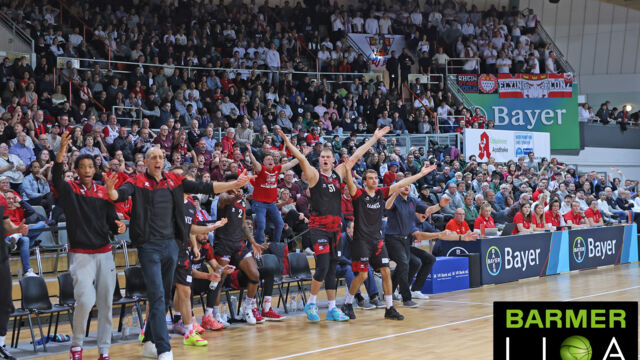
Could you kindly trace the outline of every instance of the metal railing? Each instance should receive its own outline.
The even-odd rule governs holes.
[[[425,110],[430,114],[431,118],[435,118],[436,116],[435,115],[429,108],[420,98],[415,92],[411,90],[407,83],[402,83],[403,99],[403,103],[404,101],[404,89],[406,88],[412,95],[412,106],[416,99],[417,99]],[[437,132],[437,128],[436,126],[436,130]]]
[[[475,106],[466,95],[460,88],[457,83],[457,79],[453,79],[450,75],[446,79],[447,88],[452,95],[457,101],[461,103],[473,113]]]
[[[69,105],[72,105],[72,96],[71,85],[75,86],[77,88],[81,91],[83,91],[82,87],[74,80],[63,72],[63,71],[58,69],[54,67],[54,79],[56,79],[56,74],[60,75],[68,81],[69,87],[68,92],[69,90]],[[103,105],[98,102],[95,98],[88,94],[84,93],[89,99],[99,107],[102,111],[103,113],[106,110]],[[55,85],[55,81],[57,80],[54,80],[54,87]]]
[[[395,146],[401,148],[406,155],[411,149],[416,149],[420,147],[424,147],[425,151],[435,145],[443,146],[456,147],[460,150],[461,142],[461,135],[458,133],[448,133],[444,134],[415,134],[389,135],[385,136],[388,144],[391,144],[391,139],[395,139]],[[349,132],[344,132],[341,134],[323,136],[324,140],[330,143],[332,142],[335,135],[339,136],[341,141],[349,136]],[[373,136],[373,134],[359,134],[355,136],[357,142],[365,141]]]
[[[574,69],[560,50],[556,44],[540,23],[538,23],[536,27],[536,31],[539,37],[546,43],[551,44],[553,50],[556,56],[557,61],[565,72],[569,72],[575,75],[575,71]],[[574,76],[574,80],[578,77]]]
[[[438,115],[440,116],[437,116],[436,124],[436,128],[437,128],[439,132],[444,132],[442,131],[444,127],[449,127],[450,125],[442,123],[442,120],[448,119],[452,121],[457,126],[459,126],[461,120],[465,120],[465,116],[461,115],[450,115],[444,116]]]
[[[8,16],[4,12],[0,12],[0,22],[9,30],[13,32],[14,36],[18,38],[27,44],[30,48],[32,53],[34,53],[35,45],[34,41],[27,32],[26,32]],[[35,64],[32,66],[35,67]]]
[[[131,120],[132,125],[134,121],[138,121],[138,125],[141,127],[142,123],[143,115],[139,108],[135,107],[113,105],[112,108],[112,114],[115,114],[117,120],[125,119],[127,120]],[[133,110],[126,113],[133,115],[135,116],[131,117],[118,117],[116,111],[116,109],[122,109],[126,112],[128,110]]]
[[[446,65],[446,72],[447,78],[451,74],[458,74],[463,72],[457,72],[456,69],[463,69],[466,65],[466,63],[471,61],[475,62],[474,73],[480,74],[480,58],[448,58]]]

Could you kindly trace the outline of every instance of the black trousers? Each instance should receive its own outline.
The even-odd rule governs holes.
[[[389,255],[390,259],[396,263],[396,267],[392,275],[392,288],[395,289],[399,286],[399,291],[402,297],[403,302],[411,300],[411,292],[409,284],[409,267],[411,255],[410,244],[411,240],[409,236],[386,235],[385,242]]]
[[[410,256],[409,274],[408,278],[410,282],[415,276],[415,280],[411,287],[411,291],[421,291],[434,264],[435,264],[436,258],[428,252],[411,245],[410,249],[411,257]]]
[[[5,336],[7,333],[7,329],[9,316],[13,311],[14,309],[12,301],[12,285],[10,268],[9,263],[8,249],[7,248],[4,239],[0,243],[0,289],[4,289],[0,293],[0,336]]]

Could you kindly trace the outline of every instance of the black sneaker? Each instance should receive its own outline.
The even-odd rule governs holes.
[[[358,294],[355,295],[355,299],[357,302],[358,307],[362,308],[363,307],[365,306],[365,300],[363,296],[362,298],[362,295],[358,293]]]
[[[376,296],[369,299],[369,303],[377,308],[384,308],[386,307],[384,303]]]
[[[418,304],[415,302],[411,300],[408,300],[403,302],[403,306],[406,307],[413,308],[418,307]]]
[[[384,314],[385,319],[398,320],[404,320],[404,316],[398,313],[396,309],[392,306],[392,307],[386,309],[385,312],[385,316]]]
[[[346,303],[342,305],[341,310],[346,316],[348,316],[350,320],[356,319],[356,316],[354,312],[352,304],[346,304]]]
[[[5,346],[0,346],[0,358],[8,360],[16,360],[16,358],[11,355],[7,350]]]

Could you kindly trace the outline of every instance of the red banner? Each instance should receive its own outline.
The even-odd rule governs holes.
[[[572,97],[572,89],[573,77],[571,73],[557,74],[551,73],[549,74],[518,74],[514,75],[508,74],[498,74],[498,90],[500,98],[555,98]]]

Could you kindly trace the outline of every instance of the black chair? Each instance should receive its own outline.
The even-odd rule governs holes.
[[[9,315],[9,318],[14,318],[11,343],[9,347],[16,348],[19,342],[19,337],[22,325],[23,316],[29,317],[29,312],[25,310],[21,309],[15,309],[14,312]]]
[[[126,285],[125,288],[125,297],[133,299],[143,302],[147,300],[146,284],[145,284],[142,270],[140,266],[135,266],[126,268],[124,272],[125,274]]]
[[[281,271],[281,267],[280,262],[277,256],[272,254],[263,254],[261,258],[262,260],[262,267],[258,270],[260,270],[260,284],[264,291],[264,279],[263,274],[274,274],[274,286],[278,288],[280,299],[284,299],[284,296],[282,287],[283,283],[282,281],[283,277]],[[284,307],[285,313],[288,313],[288,309],[285,301],[283,305]],[[262,306],[264,299],[262,295],[260,305]],[[279,299],[278,306],[279,306],[280,301]]]
[[[289,295],[291,283],[296,283],[299,291],[301,291],[302,295],[303,304],[306,305],[306,293],[303,285],[305,281],[312,281],[312,275],[307,257],[304,253],[289,253],[287,256],[289,264],[289,278],[283,278],[283,282],[287,284],[287,288],[284,301],[286,302]]]
[[[33,329],[33,324],[31,318],[33,313],[36,317],[41,337],[43,341],[43,348],[46,352],[46,342],[51,332],[51,327],[54,313],[56,316],[56,320],[54,332],[54,336],[57,335],[58,326],[60,313],[67,311],[70,317],[71,312],[71,308],[68,306],[53,305],[50,301],[46,284],[43,278],[36,276],[25,277],[20,280],[20,284],[22,296],[22,308],[29,312],[28,319],[31,335],[35,352],[37,352],[36,341]],[[50,316],[49,321],[49,325],[47,333],[47,338],[45,338],[43,333],[40,316],[42,314],[47,314]]]
[[[72,311],[75,311],[75,307],[76,303],[74,293],[73,279],[70,273],[66,272],[57,276],[58,280],[59,288],[59,300],[58,305],[62,306],[66,306],[70,307]],[[87,320],[86,332],[85,336],[88,336],[89,334],[91,319],[91,311]],[[69,319],[71,327],[73,328],[73,321],[71,316],[69,314]]]
[[[122,332],[123,321],[126,315],[126,306],[130,304],[138,304],[139,300],[132,298],[122,296],[121,289],[119,285],[119,281],[116,276],[116,284],[114,290],[112,306],[121,306],[120,315],[119,319],[118,332]],[[139,305],[135,306],[141,328],[143,326],[143,322],[141,310]]]

